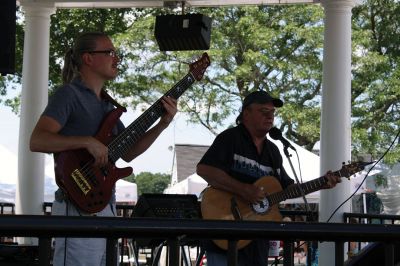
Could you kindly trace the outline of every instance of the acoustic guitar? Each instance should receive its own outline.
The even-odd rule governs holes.
[[[100,168],[94,166],[94,159],[86,149],[80,149],[67,151],[55,154],[55,171],[56,183],[66,194],[69,200],[71,201],[82,210],[89,213],[94,213],[102,210],[108,203],[111,197],[113,187],[118,179],[128,176],[132,173],[132,167],[120,168],[115,167],[115,162],[125,154],[150,127],[165,111],[161,102],[162,96],[147,110],[115,138],[112,135],[112,130],[125,109],[118,107],[107,114],[98,132],[95,137],[97,139],[108,147],[108,164],[104,167]],[[189,73],[176,84],[167,92],[163,95],[177,99],[196,81],[201,80],[207,67],[210,65],[210,60],[206,52],[199,60],[191,64]]]
[[[272,176],[266,176],[257,180],[254,184],[266,192],[266,196],[262,201],[255,204],[248,203],[239,197],[229,192],[214,188],[210,186],[205,189],[202,195],[201,204],[201,210],[203,219],[232,220],[265,221],[281,221],[282,217],[278,208],[278,203],[287,199],[302,197],[302,189],[305,195],[322,189],[328,183],[328,178],[323,176],[307,182],[290,186],[283,190],[278,180]],[[341,166],[343,168],[333,173],[336,175],[349,178],[352,175],[364,169],[364,167],[370,163],[357,162]],[[212,240],[219,247],[226,250],[228,249],[228,240]],[[239,240],[236,247],[240,249],[248,245],[252,240]]]

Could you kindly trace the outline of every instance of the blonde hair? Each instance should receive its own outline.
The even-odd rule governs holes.
[[[73,47],[68,50],[65,55],[64,60],[64,64],[62,72],[62,79],[64,84],[69,83],[75,78],[80,76],[80,69],[82,65],[82,55],[84,52],[91,51],[96,49],[96,44],[97,40],[101,38],[108,37],[107,35],[101,32],[88,32],[82,34],[75,39]]]

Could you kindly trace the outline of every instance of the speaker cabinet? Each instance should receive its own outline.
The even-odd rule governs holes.
[[[0,75],[13,74],[15,71],[15,52],[16,18],[16,0],[0,0],[0,24],[2,28],[1,35],[2,35],[0,43]]]
[[[164,15],[156,17],[155,30],[155,37],[161,51],[170,51],[193,50],[208,50],[210,46],[211,26],[211,19],[208,17],[201,14],[189,14],[185,15]]]

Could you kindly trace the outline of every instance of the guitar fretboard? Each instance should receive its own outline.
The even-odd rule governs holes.
[[[303,196],[302,195],[302,191],[300,190],[303,190],[304,194],[308,194],[321,189],[327,182],[327,177],[323,176],[323,177],[318,178],[308,182],[298,185],[298,184],[291,186],[284,190],[267,196],[268,200],[272,206],[273,205],[276,204],[287,199],[295,198]]]
[[[133,122],[108,145],[109,153],[109,159],[114,163],[126,153],[151,126],[164,113],[164,109],[161,101],[162,97],[155,102],[155,103]],[[195,81],[195,79],[191,73],[189,73],[176,84],[167,92],[162,96],[169,96],[178,99]]]
[[[305,183],[293,185],[284,190],[272,194],[267,196],[269,202],[271,206],[285,200],[300,197],[304,194],[305,195],[319,190],[323,188],[327,184],[328,180],[327,176],[322,176],[322,177],[309,181]],[[343,169],[333,172],[333,174],[342,177],[349,177],[349,170]]]

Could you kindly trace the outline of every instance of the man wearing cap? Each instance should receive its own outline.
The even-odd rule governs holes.
[[[204,178],[212,187],[229,192],[240,197],[246,202],[255,203],[262,201],[265,197],[263,190],[252,183],[265,176],[274,176],[280,183],[283,190],[295,182],[288,175],[282,165],[282,157],[277,146],[267,139],[266,135],[273,126],[275,109],[283,106],[283,102],[279,99],[271,97],[266,91],[254,91],[245,97],[241,112],[236,120],[237,126],[227,129],[218,135],[197,166],[197,174]],[[258,239],[238,251],[238,266],[261,266],[268,265],[268,256],[269,240]],[[207,266],[223,266],[227,265],[226,251],[219,248],[210,242],[205,243]],[[331,188],[340,180],[335,175],[329,183]]]

